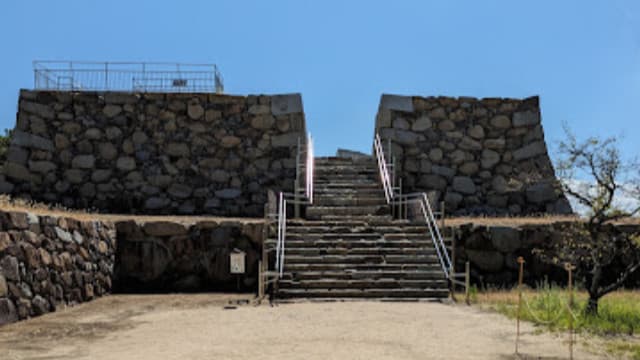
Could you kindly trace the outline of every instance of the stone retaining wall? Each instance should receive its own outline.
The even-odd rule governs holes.
[[[295,158],[298,139],[305,141],[306,129],[300,94],[265,96],[234,96],[210,94],[181,94],[45,91],[22,90],[20,96],[17,120],[6,162],[0,174],[0,192],[50,203],[58,203],[71,208],[92,208],[107,212],[146,214],[212,214],[230,216],[262,216],[267,189],[292,191],[295,177]]]
[[[538,97],[522,99],[484,98],[416,97],[383,95],[376,120],[376,132],[380,134],[386,154],[389,139],[392,144],[392,154],[398,162],[398,175],[403,179],[403,186],[406,192],[419,191],[434,192],[436,199],[445,201],[448,211],[461,215],[473,214],[494,215],[517,215],[537,213],[572,213],[571,207],[565,196],[553,185],[555,174],[547,152],[541,120]]]
[[[463,272],[466,260],[470,262],[473,283],[483,286],[512,286],[517,283],[518,269],[517,257],[522,256],[525,261],[524,281],[533,287],[545,279],[550,282],[565,283],[567,279],[566,271],[557,266],[544,263],[533,253],[534,248],[542,248],[547,244],[560,240],[563,235],[562,227],[572,223],[555,223],[513,226],[479,226],[471,224],[445,228],[446,235],[454,232],[456,240],[456,272]],[[640,229],[640,225],[621,225],[616,227],[616,231],[622,231],[633,233]],[[628,281],[629,285],[640,286],[640,272]]]
[[[81,303],[112,292],[250,291],[258,292],[258,263],[262,255],[264,220],[203,220],[188,224],[183,221],[170,219],[153,221],[122,220],[114,221],[81,221],[71,218],[0,210],[0,325],[44,314],[65,306]],[[230,253],[240,251],[245,253],[245,274],[230,274]]]
[[[93,221],[80,221],[65,217],[39,216],[23,212],[0,211],[0,325],[53,311],[60,307],[92,300],[92,299],[111,292],[116,243],[113,225],[109,222]]]
[[[228,221],[201,221],[188,225],[179,222],[161,221],[140,223],[133,221],[116,222],[118,243],[115,286],[117,291],[126,292],[148,292],[241,290],[257,292],[258,264],[262,254],[262,247],[264,223],[260,221],[250,222]],[[246,272],[241,275],[230,274],[230,254],[236,249],[245,253]]]

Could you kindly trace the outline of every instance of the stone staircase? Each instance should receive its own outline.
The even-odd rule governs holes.
[[[298,298],[331,300],[353,298],[408,300],[443,298],[448,296],[447,282],[441,268],[432,242],[424,226],[413,225],[406,221],[392,219],[389,207],[386,203],[382,186],[378,180],[377,165],[374,159],[316,158],[315,187],[314,204],[306,208],[306,220],[291,219],[287,221],[283,278],[279,281],[276,296],[280,299],[294,299]],[[266,245],[275,251],[276,239],[269,239]]]

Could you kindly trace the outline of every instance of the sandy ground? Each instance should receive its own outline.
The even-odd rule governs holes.
[[[562,359],[568,357],[567,345],[560,337],[547,333],[541,334],[528,324],[524,324],[519,357],[514,354],[514,323],[502,316],[463,306],[434,303],[382,303],[378,302],[300,303],[269,306],[240,305],[232,309],[223,309],[227,305],[249,297],[241,295],[200,294],[196,295],[123,295],[111,296],[45,316],[0,328],[0,360],[31,359],[279,359],[533,359]],[[579,344],[575,359],[593,359],[601,357],[586,352]]]

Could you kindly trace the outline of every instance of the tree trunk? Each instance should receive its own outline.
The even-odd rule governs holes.
[[[587,305],[585,309],[585,313],[588,315],[593,316],[597,316],[598,314],[598,306],[599,298],[592,294],[590,294],[589,297]]]
[[[600,282],[602,278],[602,268],[599,264],[595,264],[591,272],[592,276],[590,286],[588,290],[589,295],[589,299],[585,311],[587,315],[594,315],[594,316],[598,314],[598,303],[599,299],[602,295],[599,291]]]

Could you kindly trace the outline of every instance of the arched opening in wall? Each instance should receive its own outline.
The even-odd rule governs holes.
[[[261,233],[261,224],[251,224],[249,232],[246,228],[247,224],[217,224],[205,222],[187,226],[178,223],[162,221],[141,224],[134,221],[125,221],[117,224],[117,244],[114,275],[114,293],[161,293],[184,292],[257,292],[258,282],[258,268],[262,245],[259,236],[252,236]],[[245,271],[241,274],[232,273],[230,263],[231,254],[237,251],[244,253]]]

